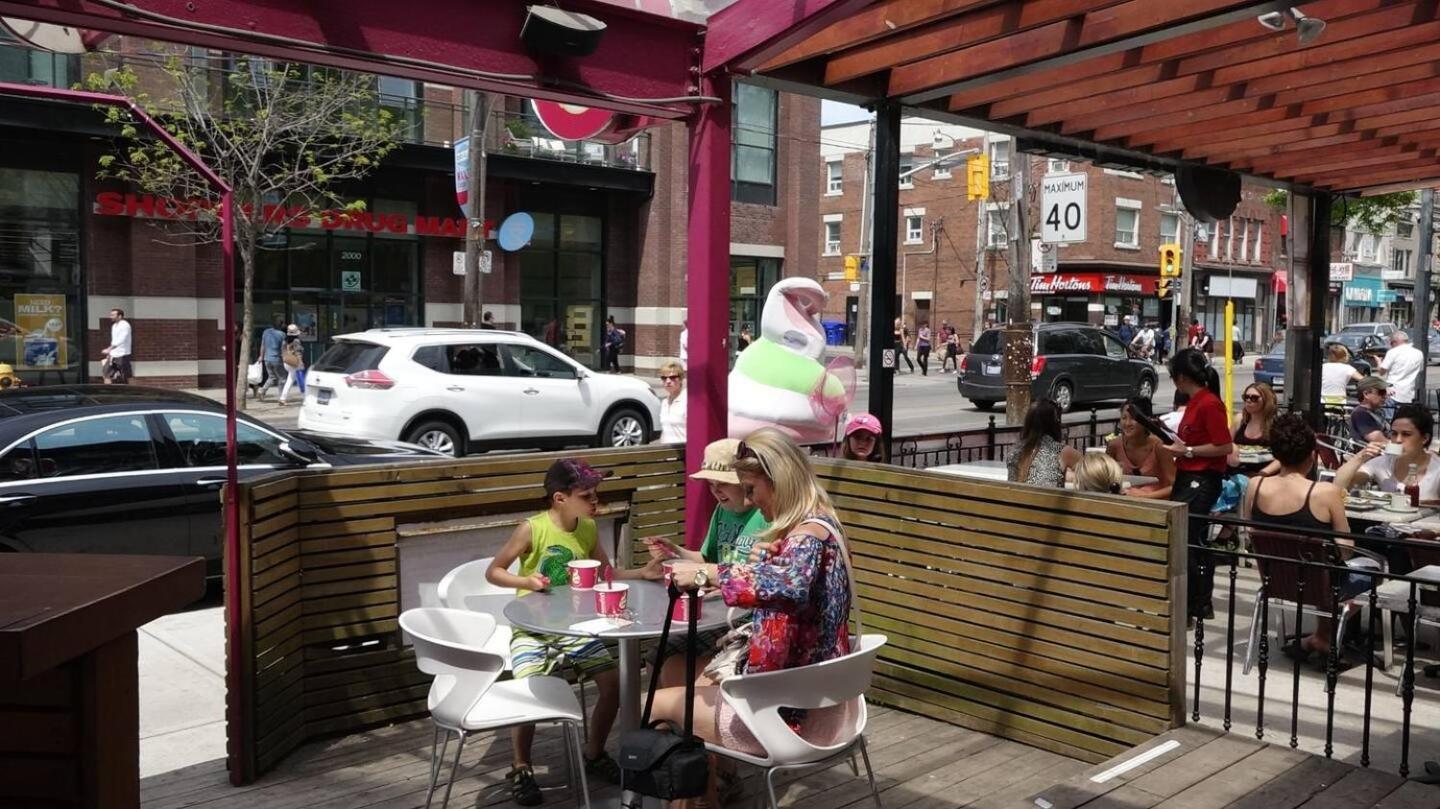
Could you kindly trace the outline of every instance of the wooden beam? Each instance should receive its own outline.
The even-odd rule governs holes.
[[[1231,148],[1213,151],[1202,154],[1197,151],[1197,156],[1213,162],[1240,163],[1256,159],[1300,152],[1309,152],[1319,148],[1338,146],[1346,146],[1350,148],[1372,136],[1370,130],[1359,130],[1335,135],[1296,141],[1279,141],[1272,139],[1264,143],[1252,143],[1242,148]],[[1183,153],[1190,154],[1189,149]]]
[[[895,66],[1027,31],[1043,25],[1062,22],[1093,9],[1123,0],[1052,0],[1028,2],[1009,1],[956,16],[945,21],[897,36],[888,37],[832,56],[825,66],[825,84],[834,85],[862,76],[891,69]]]
[[[1354,127],[1349,123],[1317,123],[1315,118],[1294,117],[1248,127],[1243,131],[1210,131],[1194,132],[1184,138],[1159,141],[1151,146],[1152,150],[1161,153],[1183,151],[1188,156],[1194,154],[1207,154],[1211,151],[1301,140],[1344,134]]]
[[[1225,120],[1222,126],[1211,126],[1201,133],[1188,126],[1171,126],[1159,140],[1150,140],[1149,133],[1133,136],[1128,140],[1132,144],[1154,144],[1154,151],[1163,153],[1185,148],[1190,144],[1221,144],[1234,141],[1232,148],[1243,149],[1261,145],[1270,146],[1282,142],[1261,127],[1282,127],[1272,131],[1277,132],[1309,126],[1340,125],[1349,127],[1345,131],[1433,120],[1440,116],[1434,108],[1440,105],[1440,94],[1423,95],[1363,106],[1344,111],[1301,116],[1297,107],[1292,117],[1277,119],[1279,114],[1273,109],[1249,116],[1236,116]],[[1162,140],[1166,148],[1159,148]]]
[[[1427,187],[1435,187],[1440,186],[1440,171],[1437,171],[1434,175],[1418,179],[1412,182],[1404,182],[1352,188],[1350,190],[1359,192],[1361,196],[1372,196],[1397,192],[1414,190]]]
[[[1239,81],[1238,72],[1245,67],[1252,76],[1269,76],[1278,72],[1292,71],[1308,65],[1327,65],[1360,55],[1368,55],[1435,40],[1434,32],[1410,34],[1401,42],[1376,44],[1373,35],[1411,24],[1421,13],[1414,2],[1373,13],[1356,14],[1337,20],[1329,20],[1323,45],[1296,51],[1289,37],[1279,37],[1250,21],[1205,32],[1207,49],[1196,48],[1189,59],[1169,59],[1083,81],[1070,80],[1040,92],[1013,95],[994,104],[989,114],[1000,119],[1031,111],[1031,126],[1059,119],[1039,112],[1042,107],[1063,109],[1063,105],[1093,97],[1100,105],[1108,102],[1108,94],[1120,89],[1146,87],[1154,98]],[[1202,53],[1224,58],[1224,67],[1199,69],[1194,54]],[[1171,85],[1173,93],[1159,93],[1156,83]],[[1335,78],[1348,74],[1335,69]],[[1425,11],[1433,15],[1430,1]],[[1222,33],[1227,37],[1215,42]]]
[[[1349,96],[1365,90],[1381,89],[1440,76],[1440,41],[1428,45],[1387,53],[1368,59],[1353,60],[1341,63],[1349,71],[1342,71],[1337,78],[1329,68],[1285,74],[1273,82],[1243,82],[1182,94],[1177,92],[1176,82],[1166,82],[1032,113],[1026,122],[1033,127],[1045,119],[1063,120],[1060,131],[1068,133],[1097,130],[1131,121],[1135,129],[1145,129],[1144,121],[1160,120],[1175,114],[1184,114],[1193,121],[1215,116],[1204,112],[1204,107],[1242,99],[1272,98],[1273,102],[1255,107],[1276,106],[1335,96]],[[1164,97],[1148,102],[1151,93],[1163,93]],[[1440,23],[1435,23],[1435,36],[1440,39]],[[1245,106],[1237,104],[1225,109],[1232,111]]]
[[[1255,15],[1286,8],[1285,3],[1266,0],[1190,0],[1183,4],[1156,3],[1151,0],[1132,1],[988,42],[896,67],[890,71],[889,95],[913,106],[972,87],[1006,79],[1025,72],[1052,71],[1090,59],[1229,24]]]
[[[1259,174],[1293,176],[1300,174],[1315,175],[1340,170],[1348,166],[1374,165],[1388,161],[1393,162],[1412,157],[1423,148],[1420,144],[1401,142],[1386,139],[1355,146],[1341,146],[1338,151],[1320,150],[1274,157],[1262,162],[1252,162],[1241,169],[1238,164],[1232,164],[1235,168]]]
[[[1274,171],[1294,168],[1298,169],[1303,168],[1306,163],[1320,164],[1325,161],[1362,156],[1377,149],[1389,149],[1400,146],[1399,139],[1374,139],[1358,143],[1342,143],[1334,145],[1272,153],[1253,157],[1225,161],[1238,170],[1242,167],[1253,170],[1257,173],[1269,174]]]
[[[704,44],[703,72],[708,73],[722,68],[731,72],[748,73],[789,48],[803,42],[835,22],[843,20],[869,4],[869,0],[740,0],[711,16],[707,22]]]
[[[996,0],[885,0],[839,20],[773,58],[760,68],[763,73],[819,56],[840,52],[884,38],[899,35],[917,27],[938,21],[994,3]]]
[[[1429,157],[1394,164],[1386,170],[1363,168],[1317,175],[1307,179],[1317,186],[1344,189],[1386,182],[1403,182],[1418,177],[1428,176],[1440,169],[1440,161],[1433,157]]]

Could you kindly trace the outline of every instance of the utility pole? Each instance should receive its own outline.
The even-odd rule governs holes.
[[[466,233],[465,272],[463,287],[463,319],[466,328],[479,328],[482,316],[482,299],[481,258],[486,241],[485,225],[486,157],[485,141],[492,96],[488,93],[469,89],[471,116],[469,143],[469,179],[467,193],[470,206],[470,214]]]
[[[1030,405],[1031,393],[1031,364],[1034,353],[1034,333],[1031,321],[1030,292],[1030,241],[1026,202],[1029,156],[1017,153],[1017,140],[1012,137],[1010,141],[1011,187],[1010,209],[1008,215],[1010,247],[1009,252],[1010,274],[1003,365],[1003,375],[1006,385],[1006,420],[1009,425],[1021,425]]]
[[[1421,365],[1417,381],[1418,401],[1428,407],[1424,400],[1427,394],[1426,379],[1429,353],[1432,348],[1429,343],[1432,271],[1434,255],[1433,246],[1434,222],[1434,189],[1426,188],[1421,191],[1421,208],[1418,238],[1419,245],[1418,270],[1414,307],[1413,334],[1417,346],[1428,360]]]
[[[862,188],[860,223],[861,231],[858,251],[861,256],[861,267],[858,276],[860,286],[857,317],[857,332],[855,342],[855,365],[858,371],[867,367],[870,332],[869,316],[873,286],[870,280],[870,268],[872,261],[869,220],[866,209],[871,200],[871,188],[875,149],[876,123],[873,119],[869,126],[868,144],[864,157],[864,174]]]

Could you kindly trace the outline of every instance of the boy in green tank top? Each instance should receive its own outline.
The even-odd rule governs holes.
[[[552,464],[545,477],[546,509],[518,525],[487,571],[487,581],[498,586],[516,588],[520,596],[569,583],[569,562],[581,559],[599,560],[602,571],[611,564],[598,538],[594,518],[599,500],[596,488],[605,475],[579,459],[562,459]],[[590,718],[584,754],[586,773],[619,784],[620,768],[603,748],[618,711],[618,678],[616,664],[601,640],[536,634],[513,628],[511,650],[513,677],[520,678],[550,674],[564,659],[595,683],[599,694]],[[515,803],[526,806],[538,805],[543,800],[531,767],[534,725],[513,728],[513,768],[507,775]],[[658,579],[663,574],[658,562],[653,561],[643,569],[614,571],[614,579]],[[515,575],[507,570],[518,558],[521,566]]]

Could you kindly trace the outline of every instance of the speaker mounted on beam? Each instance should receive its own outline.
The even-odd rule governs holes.
[[[587,14],[568,11],[551,6],[532,5],[527,7],[527,16],[520,33],[523,44],[533,53],[573,58],[589,56],[596,51],[606,28],[605,23]]]

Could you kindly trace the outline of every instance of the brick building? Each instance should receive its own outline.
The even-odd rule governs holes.
[[[913,117],[902,120],[897,311],[911,324],[951,322],[966,336],[1005,318],[1009,268],[1007,225],[1012,159],[1009,138]],[[1159,245],[1188,242],[1193,221],[1184,213],[1172,179],[1080,162],[1021,155],[1030,162],[1032,221],[1039,212],[1039,179],[1046,174],[1083,173],[1087,176],[1087,239],[1082,243],[1051,246],[1032,240],[1031,305],[1035,319],[1081,321],[1116,327],[1127,317],[1169,325],[1172,307],[1157,296]],[[1236,301],[1237,320],[1247,343],[1260,342],[1274,330],[1277,296],[1274,270],[1283,265],[1279,212],[1264,203],[1264,189],[1246,187],[1233,219],[1205,228],[1194,252],[1195,316],[1215,327],[1227,297]],[[828,317],[845,320],[853,333],[863,286],[845,281],[845,257],[866,255],[868,239],[867,157],[872,139],[869,121],[822,127],[820,195],[820,272],[832,297]],[[982,150],[991,156],[991,200],[967,201],[964,156]],[[930,164],[950,154],[953,161]]]
[[[185,215],[174,203],[96,179],[99,158],[113,149],[113,135],[89,107],[14,100],[0,108],[0,333],[0,362],[11,364],[30,385],[96,378],[101,348],[108,343],[108,310],[122,307],[133,322],[137,382],[176,386],[218,386],[224,370],[221,319],[223,294],[217,245],[196,245],[167,220]],[[548,339],[580,362],[598,369],[603,322],[610,316],[630,334],[621,359],[626,370],[650,371],[677,354],[685,304],[688,142],[683,124],[662,124],[619,146],[554,139],[522,98],[500,103],[490,124],[486,219],[498,222],[517,211],[530,214],[537,228],[530,246],[508,253],[492,243],[493,270],[482,282],[483,303],[500,324]],[[461,319],[462,277],[454,273],[456,252],[463,250],[464,223],[454,197],[453,141],[469,129],[463,93],[454,88],[376,77],[377,101],[407,123],[402,145],[367,179],[343,190],[345,198],[365,201],[369,222],[321,216],[267,240],[254,272],[257,333],[275,315],[303,327],[311,360],[338,334],[381,326],[456,325]],[[759,306],[775,281],[787,274],[815,275],[820,227],[803,201],[818,184],[819,100],[737,84],[731,290],[732,332],[758,325]],[[119,38],[106,45],[113,52],[79,57],[42,53],[0,43],[0,80],[68,87],[99,67],[126,61],[153,75],[153,44]],[[226,55],[192,50],[188,56],[224,70]]]

